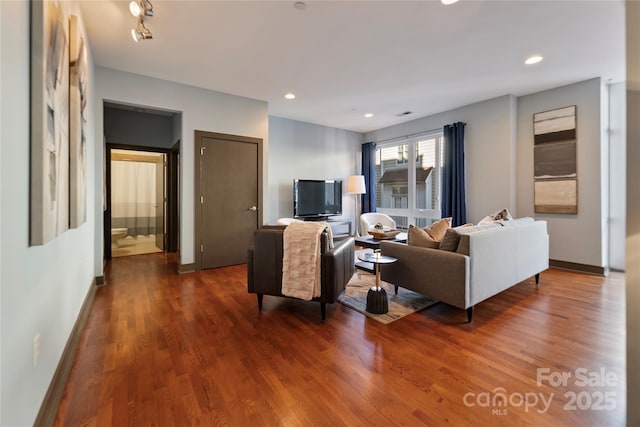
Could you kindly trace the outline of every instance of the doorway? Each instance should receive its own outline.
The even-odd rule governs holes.
[[[135,237],[138,242],[146,240],[152,250],[170,252],[179,252],[180,207],[179,180],[180,171],[179,160],[181,145],[180,136],[182,132],[182,114],[178,111],[171,111],[145,106],[125,104],[109,101],[103,101],[103,108],[105,152],[104,157],[104,209],[103,224],[104,260],[112,259],[112,249],[119,247],[128,247]],[[144,157],[156,166],[153,170],[154,182],[165,181],[162,185],[152,185],[156,191],[148,208],[154,210],[140,216],[146,220],[133,220],[131,214],[122,213],[122,206],[116,208],[117,212],[113,212],[112,199],[112,151],[116,158],[120,155],[117,150],[133,151]],[[136,177],[126,180],[130,187],[140,186]],[[122,229],[115,231],[116,237],[112,240],[113,228]],[[127,191],[140,191],[140,188],[127,188]],[[123,233],[128,240],[116,242],[122,239]],[[127,161],[127,159],[115,159],[119,161]]]
[[[106,207],[104,222],[105,260],[114,257],[145,254],[159,252],[178,252],[179,217],[178,201],[179,149],[166,150],[111,144],[107,144],[105,176]]]
[[[166,217],[167,203],[166,190],[167,162],[165,153],[146,151],[139,151],[120,149],[111,149],[111,240],[112,257],[146,254],[164,251],[166,238]]]
[[[206,132],[195,131],[196,148],[195,165],[196,174],[195,185],[195,270],[213,268],[246,263],[246,254],[253,241],[253,233],[262,223],[262,139]]]

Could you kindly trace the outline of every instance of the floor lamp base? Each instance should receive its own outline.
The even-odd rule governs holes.
[[[358,202],[357,197],[358,199],[358,194],[355,194],[355,203],[354,222],[354,228],[355,232],[354,233],[354,237],[360,237],[358,230],[359,223],[358,210]]]

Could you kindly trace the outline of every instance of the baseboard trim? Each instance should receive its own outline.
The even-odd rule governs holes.
[[[97,277],[92,282],[66,344],[53,377],[44,398],[34,423],[34,426],[41,427],[48,427],[53,425],[61,399],[63,394],[82,334],[85,328],[94,300],[97,288]]]
[[[187,264],[180,264],[179,266],[178,273],[181,274],[190,273],[195,272],[195,263],[191,263]]]
[[[608,268],[604,267],[583,264],[564,261],[549,259],[549,266],[551,267],[568,270],[591,274],[605,276],[608,274]]]

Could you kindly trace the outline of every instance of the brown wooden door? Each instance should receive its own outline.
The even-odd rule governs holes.
[[[221,139],[213,137],[203,136],[200,139],[200,160],[201,224],[200,228],[201,246],[201,269],[212,268],[245,263],[247,250],[252,245],[253,233],[258,228],[259,206],[259,143]]]
[[[156,162],[156,180],[155,187],[156,191],[155,214],[155,243],[157,247],[164,251],[165,249],[165,222],[166,200],[166,190],[165,192],[166,185],[165,181],[166,173],[166,154],[161,154]]]

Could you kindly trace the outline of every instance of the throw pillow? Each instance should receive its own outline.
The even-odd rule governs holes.
[[[452,252],[456,250],[459,244],[460,236],[455,229],[448,229],[445,234],[444,239],[440,242],[439,249]]]
[[[429,226],[422,228],[434,241],[440,242],[444,237],[447,230],[451,228],[451,224],[452,218],[448,217],[449,218],[444,218],[433,223]]]
[[[474,225],[471,223],[466,223],[466,224],[446,230],[445,236],[440,243],[439,249],[453,252],[457,250],[460,238],[458,231],[463,228],[471,227]]]
[[[493,217],[494,216],[489,215],[481,219],[478,223],[478,224],[482,224],[494,222],[495,221]]]
[[[493,216],[496,221],[499,220],[512,220],[513,218],[510,213],[508,209],[503,209],[493,214]]]
[[[429,248],[439,248],[440,242],[435,240],[424,230],[420,228],[410,225],[408,233],[408,240],[407,244],[410,246],[415,246]]]
[[[509,220],[513,220],[513,218],[508,209],[505,208],[494,212],[480,220],[478,224],[488,223],[502,220],[505,221]]]

